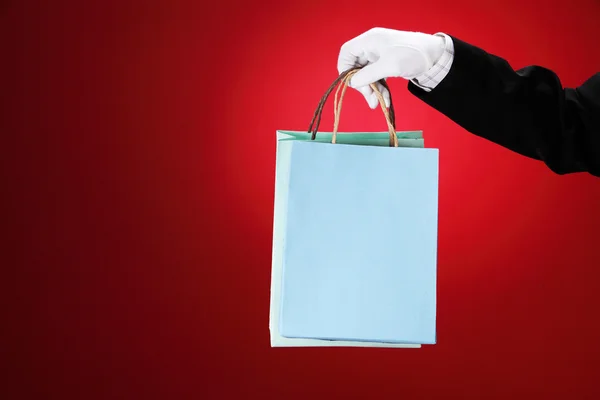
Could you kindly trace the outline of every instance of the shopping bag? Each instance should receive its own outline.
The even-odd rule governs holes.
[[[385,347],[419,347],[423,344],[435,344],[438,182],[438,149],[424,148],[422,131],[396,132],[393,104],[387,109],[377,86],[372,85],[378,96],[388,127],[388,132],[364,133],[340,133],[338,128],[343,97],[353,71],[340,75],[322,98],[307,132],[277,131],[277,141],[270,316],[271,347],[336,346]],[[323,107],[334,87],[334,127],[331,133],[317,132]]]

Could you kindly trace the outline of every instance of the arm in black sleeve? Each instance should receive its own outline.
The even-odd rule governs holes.
[[[409,82],[410,92],[470,132],[525,156],[542,161],[555,173],[587,172],[600,177],[600,72],[594,75],[577,88],[563,88],[559,79],[555,73],[543,67],[531,66],[516,71],[503,59],[453,37],[454,59],[448,75],[429,93]]]

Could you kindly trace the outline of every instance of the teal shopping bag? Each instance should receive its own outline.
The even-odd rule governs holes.
[[[436,275],[438,187],[438,149],[425,149],[421,132],[396,132],[392,105],[387,109],[379,95],[390,132],[366,133],[337,133],[343,96],[350,74],[340,76],[334,101],[335,122],[332,133],[317,132],[323,106],[334,85],[328,91],[320,103],[308,133],[278,130],[270,325],[272,346],[349,346],[418,347],[422,344],[434,344],[436,340]]]

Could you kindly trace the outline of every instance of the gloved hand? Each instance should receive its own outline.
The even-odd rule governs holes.
[[[383,78],[394,77],[401,77],[408,80],[417,77],[430,69],[444,53],[444,37],[416,32],[408,32],[382,28],[374,28],[343,44],[341,48],[338,59],[338,72],[341,73],[350,68],[358,66],[365,66],[353,76],[349,85],[362,93],[371,108],[375,109],[378,105],[377,97],[369,85]],[[377,85],[389,107],[389,93],[381,84]]]

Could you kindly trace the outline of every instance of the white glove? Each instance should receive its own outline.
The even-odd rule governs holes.
[[[440,58],[444,52],[445,42],[443,37],[439,36],[416,32],[408,32],[382,28],[374,28],[343,44],[341,48],[338,59],[338,72],[341,73],[353,67],[364,66],[360,71],[353,76],[349,85],[362,93],[371,108],[375,109],[378,105],[377,97],[369,85],[383,78],[394,77],[401,77],[408,80],[412,79],[428,71]],[[377,85],[385,100],[389,107],[389,93],[379,82]]]

